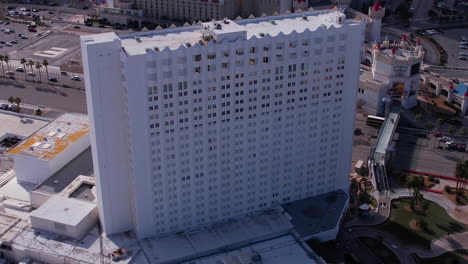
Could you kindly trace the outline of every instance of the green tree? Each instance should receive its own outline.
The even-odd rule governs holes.
[[[455,126],[451,126],[449,129],[449,131],[448,131],[452,136],[457,132],[457,128]]]
[[[8,102],[12,104],[15,102],[15,98],[12,96],[11,95],[8,99]]]
[[[462,127],[460,131],[460,133],[463,137],[464,136],[468,135],[468,130],[464,127]]]
[[[445,121],[441,118],[438,118],[437,121],[437,128],[439,132],[440,130],[440,129],[442,126],[444,122]]]
[[[47,60],[43,60],[42,65],[45,67],[47,79],[49,82],[49,77],[48,66],[49,64]]]
[[[25,76],[25,80],[27,80],[26,68],[26,64],[27,62],[25,58],[21,58],[20,62],[23,66]]]
[[[434,124],[430,121],[429,121],[425,123],[425,126],[427,130],[427,135],[426,148],[428,145],[429,139],[429,135],[430,131],[434,128]]]
[[[35,64],[33,60],[29,60],[28,63],[27,63],[31,70],[31,75],[33,79],[33,83],[34,82],[34,78],[35,79],[33,67]]]
[[[9,55],[5,55],[4,58],[3,58],[7,66],[7,70],[10,71],[10,67],[9,62],[10,58],[9,60]]]
[[[2,67],[3,76],[5,77],[4,65],[3,62],[4,56],[2,55],[0,55],[0,63]]]
[[[468,179],[468,160],[461,160],[463,161],[458,161],[456,164],[455,172],[456,184],[456,191],[457,195],[459,195],[463,193],[465,187],[465,183],[464,185],[463,181]]]
[[[42,82],[42,78],[40,69],[42,68],[42,64],[40,62],[36,62],[35,65],[36,70],[39,72],[40,82]]]
[[[423,118],[422,114],[418,114],[420,113],[416,114],[414,118],[416,122],[420,123],[423,119]]]

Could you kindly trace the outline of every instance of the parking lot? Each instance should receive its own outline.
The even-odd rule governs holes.
[[[43,27],[36,27],[37,32],[29,32],[26,24],[12,23],[7,24],[3,20],[0,25],[0,41],[5,42],[10,42],[15,41],[18,43],[11,46],[6,46],[4,42],[0,44],[0,54],[7,54],[16,50],[22,48],[35,41],[39,38],[45,33],[46,29]],[[19,36],[21,34],[25,35],[28,39],[24,39]],[[15,32],[8,33],[11,29]]]
[[[447,66],[454,67],[464,67],[462,68],[468,67],[468,60],[459,60],[459,53],[468,53],[468,49],[461,49],[459,48],[462,35],[468,37],[468,33],[466,27],[461,29],[456,29],[444,30],[443,33],[439,33],[430,36],[433,38],[446,50],[447,54]]]
[[[10,59],[19,61],[23,58],[31,59],[35,61],[40,61],[47,60],[50,66],[60,66],[69,63],[73,60],[80,60],[80,47],[79,36],[58,32],[51,32],[39,40],[31,44],[26,48],[16,50],[10,54]]]

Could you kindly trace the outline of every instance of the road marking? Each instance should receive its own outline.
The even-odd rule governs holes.
[[[54,58],[66,52],[69,49],[63,48],[53,47],[47,50],[41,51],[34,53],[34,55],[39,56],[51,58]]]

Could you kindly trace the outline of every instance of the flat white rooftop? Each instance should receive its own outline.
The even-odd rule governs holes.
[[[49,123],[50,122],[35,119],[19,117],[14,115],[8,114],[0,113],[0,139],[5,138],[8,134],[17,135],[24,138],[29,136],[35,132]]]
[[[287,263],[302,264],[316,264],[317,262],[311,258],[309,256],[305,250],[301,247],[292,235],[287,235],[274,239],[254,244],[235,250],[224,253],[213,255],[183,263],[186,264],[208,264],[231,263],[255,263],[253,262],[237,262],[243,260],[250,261],[256,257],[254,256],[260,256],[262,264],[283,264]]]
[[[59,154],[71,145],[89,132],[89,125],[88,116],[83,114],[66,113],[55,120],[32,135],[14,148],[10,149],[7,153],[12,155],[21,154],[26,154],[37,157],[44,160],[52,160]]]
[[[242,32],[244,37],[248,40],[254,38],[260,38],[268,36],[276,36],[281,33],[286,35],[290,34],[294,31],[299,32],[303,32],[306,30],[315,31],[320,28],[324,29],[332,27],[339,28],[346,24],[360,24],[360,22],[355,20],[346,20],[342,23],[338,23],[338,17],[344,17],[343,13],[333,10],[327,10],[325,11],[316,11],[276,16],[247,19],[236,21],[229,20],[216,22],[209,22],[199,25],[136,33],[121,35],[122,46],[127,53],[131,55],[144,54],[149,49],[153,50],[156,48],[161,51],[167,48],[173,50],[183,47],[198,45],[202,39],[202,30],[208,28],[216,35],[222,35],[238,33]],[[106,41],[110,41],[116,38],[115,34],[106,33],[97,35],[83,36],[85,43],[97,43]],[[217,28],[214,23],[222,25]]]
[[[56,195],[53,196],[37,209],[32,212],[31,215],[32,216],[46,220],[67,225],[75,226],[79,224],[84,218],[90,215],[97,205],[92,203],[77,199],[71,198]]]

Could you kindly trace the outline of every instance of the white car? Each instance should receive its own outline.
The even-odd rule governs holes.
[[[468,49],[468,45],[460,45],[459,48],[462,49]]]
[[[28,72],[27,75],[30,76],[35,76],[36,74],[32,72]]]
[[[79,76],[74,76],[70,78],[72,79],[70,80],[79,81],[81,80]]]
[[[13,44],[9,42],[6,42],[5,45],[6,46],[10,47],[14,45]]]
[[[458,54],[461,56],[468,56],[468,53],[464,53],[462,52]]]

